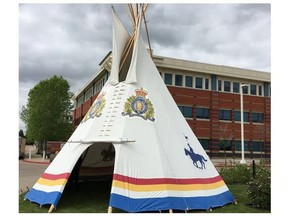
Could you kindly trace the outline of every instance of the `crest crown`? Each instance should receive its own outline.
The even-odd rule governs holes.
[[[136,94],[136,96],[142,97],[145,98],[148,93],[147,91],[143,90],[143,88],[139,89],[137,89],[135,90]]]

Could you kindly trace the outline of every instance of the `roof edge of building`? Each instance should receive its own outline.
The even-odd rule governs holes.
[[[207,63],[197,62],[189,60],[178,59],[176,58],[166,57],[155,55],[154,54],[153,59],[156,65],[168,68],[177,69],[188,71],[200,72],[210,74],[233,77],[238,78],[257,80],[261,81],[270,82],[271,80],[271,73],[263,71],[247,69],[229,66],[219,65]]]
[[[166,57],[157,55],[153,55],[153,60],[157,67],[158,66],[174,69],[189,71],[199,72],[209,74],[213,74],[221,76],[225,76],[238,78],[245,79],[257,80],[267,82],[271,82],[271,73],[263,71],[254,70],[235,67],[198,62],[189,60],[173,58],[171,57]],[[74,100],[82,93],[99,74],[105,69],[104,65],[111,55],[113,51],[109,51],[99,64],[100,66],[96,73],[92,77],[82,88],[75,93],[71,99]]]

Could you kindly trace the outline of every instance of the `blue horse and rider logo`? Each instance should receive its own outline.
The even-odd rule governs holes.
[[[190,145],[188,141],[188,137],[186,136],[185,136],[189,150],[185,148],[184,147],[185,155],[186,155],[190,157],[193,163],[193,164],[195,167],[204,170],[202,169],[206,169],[205,162],[207,162],[207,161],[202,155],[198,154],[196,154]]]

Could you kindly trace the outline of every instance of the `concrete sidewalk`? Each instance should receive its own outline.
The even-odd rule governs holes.
[[[39,154],[34,154],[36,155],[31,155],[31,158],[28,157],[30,156],[26,157],[24,157],[26,158],[22,160],[25,162],[34,163],[46,164],[50,164],[50,159],[46,157],[44,159],[43,156]]]

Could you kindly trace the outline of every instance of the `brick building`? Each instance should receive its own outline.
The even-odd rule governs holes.
[[[214,157],[223,156],[224,153],[233,157],[241,157],[240,106],[240,90],[242,82],[248,85],[243,87],[244,133],[244,141],[245,157],[256,158],[270,158],[271,148],[271,82],[270,73],[259,71],[195,62],[158,56],[153,56],[154,61],[163,79],[179,108],[198,139],[210,157]],[[73,115],[73,120],[76,127],[79,124],[93,102],[109,77],[111,66],[111,52],[100,62],[100,69],[90,81],[84,86],[80,92],[76,93],[73,97],[75,104],[75,109]]]

